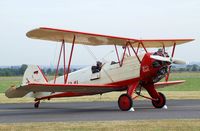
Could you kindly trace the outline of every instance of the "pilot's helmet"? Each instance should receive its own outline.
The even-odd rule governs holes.
[[[97,66],[101,66],[103,64],[99,61],[97,61]]]
[[[163,50],[162,49],[158,49],[157,53],[158,52],[161,52],[162,54]]]

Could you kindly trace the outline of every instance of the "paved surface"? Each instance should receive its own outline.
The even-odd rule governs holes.
[[[11,104],[0,104],[0,123],[25,122],[47,122],[70,121],[93,121],[100,120],[98,121],[109,120],[133,120],[156,119],[200,119],[200,100],[168,100],[167,103],[168,109],[157,109],[153,108],[150,101],[134,101],[135,112],[124,112],[119,110],[118,107],[117,102],[94,102],[72,103],[41,103],[39,109],[33,109],[33,103]]]

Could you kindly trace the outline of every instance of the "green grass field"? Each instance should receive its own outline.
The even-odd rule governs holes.
[[[170,80],[186,80],[186,82],[184,84],[178,85],[173,86],[162,89],[159,90],[164,91],[200,91],[200,73],[173,73],[171,74],[170,75]],[[22,80],[22,76],[17,76],[19,77],[0,77],[0,93],[6,92],[4,91],[12,85],[20,85]]]
[[[170,74],[170,79],[168,80],[186,80],[186,82],[184,84],[172,86],[162,89],[159,90],[164,91],[200,91],[200,73],[187,73],[189,72],[185,73],[185,72],[183,73],[174,73]]]
[[[4,91],[10,87],[10,86],[15,85],[20,85],[22,80],[22,76],[15,76],[11,77],[0,77],[0,93],[6,92]]]

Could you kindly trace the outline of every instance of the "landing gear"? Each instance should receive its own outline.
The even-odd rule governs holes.
[[[35,101],[34,107],[37,109],[38,108],[39,108],[40,101]]]
[[[152,100],[152,105],[156,108],[160,108],[164,107],[166,103],[166,99],[165,95],[159,92],[158,93],[159,97],[158,100],[154,101],[156,100]]]
[[[154,84],[149,84],[151,85],[146,85],[145,88],[148,92],[151,97],[152,103],[152,105],[156,108],[161,108],[165,106],[166,102],[166,100],[165,95],[160,92],[157,92],[155,89]]]
[[[119,108],[123,111],[127,111],[131,109],[132,105],[132,98],[127,94],[123,94],[119,97],[118,102],[118,104]]]

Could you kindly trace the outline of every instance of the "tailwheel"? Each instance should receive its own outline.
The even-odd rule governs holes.
[[[125,94],[123,94],[119,97],[118,101],[118,105],[119,107],[122,111],[126,111],[130,110],[131,106],[132,108],[132,99],[129,95]]]
[[[36,101],[34,105],[35,108],[39,108],[40,101]]]
[[[161,107],[165,106],[166,102],[166,98],[165,95],[160,92],[158,92],[159,96],[158,100],[154,101],[156,100],[152,100],[152,105],[156,108],[163,108]]]

